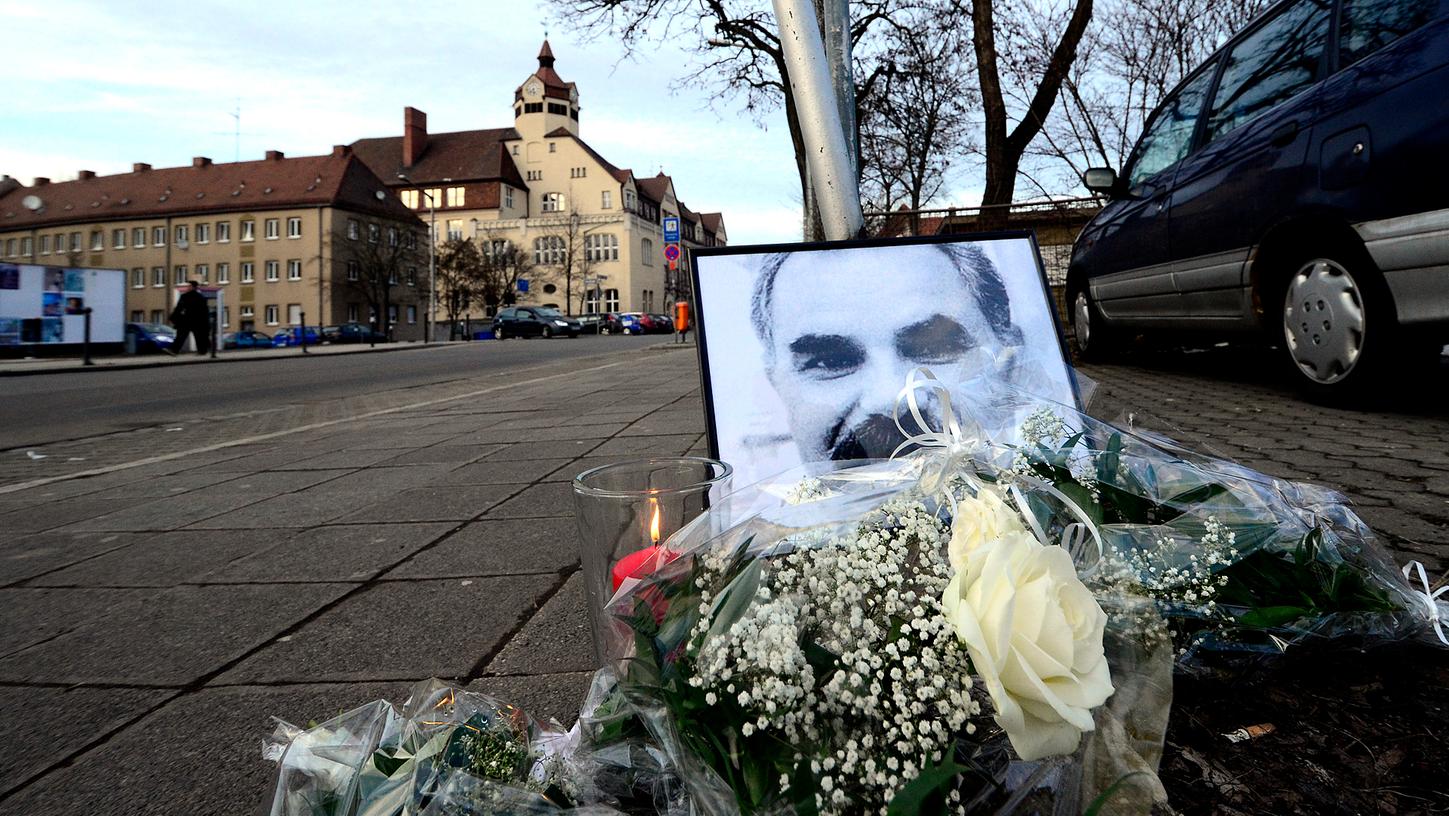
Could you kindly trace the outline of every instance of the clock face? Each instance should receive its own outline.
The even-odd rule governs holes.
[[[578,93],[576,89],[571,89],[570,94],[570,101],[576,104],[578,99]]]
[[[530,81],[525,86],[524,90],[526,95],[532,97],[537,97],[541,92],[541,85],[536,81]]]

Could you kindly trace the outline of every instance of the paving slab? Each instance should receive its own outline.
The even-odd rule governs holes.
[[[77,497],[14,510],[0,515],[0,529],[8,535],[46,531],[83,523],[110,513],[136,507],[136,500],[128,498],[97,499],[83,495]]]
[[[371,683],[204,689],[175,699],[67,767],[57,769],[0,803],[0,812],[38,816],[73,816],[77,814],[105,814],[109,816],[154,816],[160,814],[265,816],[276,784],[277,766],[260,758],[261,740],[273,731],[273,715],[301,725],[379,699],[399,702],[407,696],[408,683]],[[90,723],[80,730],[72,720],[68,737],[77,746],[82,737],[95,733]]]
[[[447,481],[456,484],[527,484],[544,478],[557,469],[575,460],[551,458],[545,459],[527,459],[508,456],[494,456],[484,460],[462,466],[448,474]]]
[[[457,579],[378,583],[354,595],[292,634],[287,640],[275,642],[219,677],[217,683],[236,684],[314,681],[413,680],[429,677],[463,678],[504,639],[559,581],[559,576],[518,576],[505,578]],[[292,587],[291,592],[305,593],[305,587]]]
[[[58,763],[79,748],[79,739],[99,736],[176,695],[166,690],[0,687],[0,722],[4,723],[6,761],[0,764],[0,796],[22,782]],[[0,811],[9,806],[0,805]]]
[[[522,676],[484,676],[467,685],[468,689],[481,692],[518,706],[535,718],[544,721],[554,719],[565,729],[572,727],[585,700],[593,675],[592,671],[558,674],[541,674]]]
[[[516,485],[444,485],[405,490],[390,497],[376,501],[361,509],[336,519],[340,523],[375,522],[444,521],[464,521],[483,513],[518,490]]]
[[[416,524],[368,524],[319,527],[274,538],[271,546],[204,573],[199,579],[206,582],[225,583],[364,581],[373,578],[381,571],[425,547],[452,527],[451,523],[420,523]]]
[[[486,667],[486,672],[491,675],[551,674],[569,672],[588,672],[597,668],[592,642],[581,572],[575,572],[560,591],[539,609]]]
[[[442,541],[386,574],[385,579],[469,577],[526,573],[558,573],[579,562],[577,526],[571,516],[549,518],[496,520],[488,517],[468,524]]]
[[[537,459],[544,458],[575,458],[587,455],[603,441],[599,439],[576,439],[542,442],[521,442],[510,445],[500,453],[495,454],[493,458]]]
[[[105,533],[35,533],[9,536],[0,542],[0,586],[16,583],[57,570],[129,545],[132,541],[131,534]]]
[[[275,464],[269,469],[280,470],[305,470],[351,468],[365,468],[393,458],[396,454],[396,449],[383,449],[361,450],[354,449],[334,450],[288,463]]]
[[[21,588],[0,589],[0,609],[4,609],[4,625],[0,627],[0,656],[9,656],[34,645],[63,635],[108,616],[113,609],[143,596],[143,591],[122,589]]]
[[[699,439],[699,432],[685,434],[676,434],[652,436],[621,436],[607,441],[592,451],[591,455],[670,456],[683,455]]]
[[[125,547],[31,580],[29,586],[171,587],[199,578],[236,560],[269,548],[298,532],[294,530],[274,530],[261,533],[243,530],[219,530],[215,531],[185,531],[162,533],[127,534]]]
[[[487,516],[491,518],[526,517],[532,518],[558,516],[573,517],[573,493],[571,485],[565,482],[551,482],[529,486],[516,496],[489,509]]]
[[[61,635],[0,659],[0,680],[16,683],[123,684],[178,686],[191,683],[255,648],[352,589],[353,585],[333,584],[182,587],[164,590],[128,590],[136,595],[110,606],[105,614]],[[58,593],[97,592],[93,590],[49,590]]]
[[[130,505],[68,526],[67,531],[105,530],[112,531],[173,530],[275,496],[299,490],[351,472],[346,470],[291,471],[274,471],[255,473],[244,478],[198,490],[180,497]]]
[[[448,464],[461,465],[485,458],[505,448],[504,444],[439,444],[407,452],[386,461],[387,465],[431,464]]]

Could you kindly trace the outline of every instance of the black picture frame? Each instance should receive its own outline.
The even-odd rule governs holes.
[[[1030,247],[1043,308],[1048,316],[1074,408],[1082,409],[1082,392],[1076,376],[1061,319],[1053,299],[1035,233],[1029,230],[1001,230],[984,232],[893,238],[881,238],[831,242],[783,243],[694,248],[689,249],[689,267],[691,278],[697,352],[706,419],[708,448],[711,458],[722,458],[719,421],[714,378],[710,363],[710,322],[732,319],[748,319],[748,315],[710,316],[702,275],[708,275],[708,259],[726,256],[810,253],[857,249],[890,248],[956,243],[982,243],[996,241],[1025,241]],[[737,469],[748,472],[735,461]]]

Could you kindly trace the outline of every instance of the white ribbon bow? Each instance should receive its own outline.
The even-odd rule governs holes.
[[[960,459],[973,455],[984,443],[978,436],[967,437],[953,410],[949,391],[928,368],[918,367],[908,372],[905,385],[898,395],[893,415],[897,427],[906,439],[891,453],[892,460],[912,445],[925,449],[937,449],[944,454],[921,460],[921,484],[927,493],[943,492],[955,516],[959,505],[947,482],[951,475],[960,475],[974,491],[982,488],[971,476],[960,470]],[[1080,520],[1063,528],[1059,545],[1071,554],[1075,563],[1087,574],[1096,569],[1105,550],[1099,529],[1077,503],[1044,480],[1025,474],[1013,474],[1014,482],[1007,487],[1015,499],[1019,511],[1037,539],[1046,547],[1053,544],[1031,510],[1017,483],[1026,484],[1051,495]],[[932,391],[939,401],[943,427],[938,431],[931,429],[916,400],[916,391],[922,388]],[[900,421],[903,402],[921,433],[911,434]],[[1087,564],[1085,550],[1089,535],[1096,547],[1095,558]]]
[[[1404,565],[1402,573],[1411,583],[1410,591],[1424,601],[1435,632],[1440,641],[1449,647],[1449,638],[1447,638],[1442,625],[1442,618],[1437,601],[1440,596],[1449,593],[1449,584],[1435,590],[1428,579],[1426,571],[1421,562],[1414,560]],[[1423,590],[1413,589],[1411,571],[1416,569],[1418,578],[1423,586]]]

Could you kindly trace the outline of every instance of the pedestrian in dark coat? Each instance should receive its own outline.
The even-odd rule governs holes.
[[[201,356],[208,353],[210,337],[210,318],[207,298],[197,291],[194,282],[187,281],[183,285],[185,289],[171,315],[171,322],[176,330],[176,336],[171,346],[171,352],[174,356],[178,349],[183,349],[188,335],[195,336],[197,352]]]

